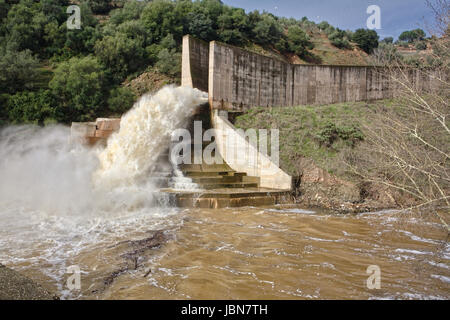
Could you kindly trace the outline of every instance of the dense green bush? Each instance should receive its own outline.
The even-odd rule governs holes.
[[[180,41],[183,34],[183,12],[181,12],[179,7],[175,2],[164,0],[155,0],[146,5],[141,15],[141,21],[149,33],[151,42],[155,43],[160,42],[163,38],[169,34],[171,34]]]
[[[414,30],[406,31],[402,32],[398,39],[401,41],[405,41],[410,43],[421,40],[425,40],[424,39],[426,35],[425,32],[421,29],[416,29]]]
[[[370,54],[372,53],[374,49],[378,47],[378,43],[379,37],[376,31],[375,30],[361,29],[357,29],[353,35],[353,36],[352,40],[363,50],[367,53]]]
[[[30,89],[34,89],[35,84],[34,81],[38,72],[37,69],[39,65],[38,61],[32,54],[30,50],[19,51],[19,52],[5,49],[7,48],[0,48],[0,93],[13,93],[19,90]]]
[[[328,37],[332,44],[338,48],[344,49],[350,49],[351,47],[348,37],[346,32],[337,28],[337,29],[329,34]]]
[[[24,123],[43,124],[55,121],[62,120],[61,114],[58,114],[57,101],[49,90],[42,90],[37,92],[28,92],[30,91],[19,92],[9,97],[7,104],[8,115],[10,120],[14,123]]]
[[[338,139],[342,139],[347,145],[354,147],[358,141],[361,141],[365,138],[362,132],[357,126],[353,124],[349,126],[342,125],[340,126],[333,122],[329,121],[320,129],[316,137],[320,144],[330,148]]]
[[[97,59],[91,56],[87,56],[82,58],[73,58],[59,64],[55,71],[53,79],[50,81],[49,86],[54,96],[58,98],[58,103],[62,108],[64,114],[62,118],[66,121],[83,121],[95,119],[97,113],[103,109],[105,96],[105,76],[100,64]]]
[[[116,87],[111,90],[107,101],[109,110],[119,115],[129,110],[132,106],[136,98],[133,92],[129,88],[123,87]]]
[[[289,46],[289,50],[294,53],[301,57],[303,57],[307,51],[307,49],[312,49],[313,45],[308,36],[299,26],[294,25],[288,29],[288,34],[287,34]]]
[[[114,36],[106,36],[95,44],[95,53],[99,60],[112,76],[112,78],[115,82],[119,82],[124,79],[127,75],[136,71],[143,66],[145,66],[146,59],[145,54],[145,49],[142,45],[142,40],[130,38],[124,33],[117,32]]]

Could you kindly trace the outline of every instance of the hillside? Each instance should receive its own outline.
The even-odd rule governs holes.
[[[378,36],[375,31],[359,29],[354,32],[333,27],[325,21],[318,24],[305,18],[300,20],[277,17],[269,13],[256,11],[247,13],[242,9],[224,5],[220,0],[182,1],[159,0],[155,1],[120,0],[107,2],[95,0],[85,1],[51,0],[39,1],[19,0],[12,2],[0,1],[0,123],[35,123],[40,125],[57,122],[88,121],[96,118],[120,114],[128,110],[139,96],[148,91],[154,91],[168,83],[180,83],[181,69],[181,44],[183,35],[188,34],[207,41],[216,40],[298,64],[366,65],[372,62],[370,55],[378,45]],[[81,28],[68,28],[66,8],[73,3],[80,7]]]

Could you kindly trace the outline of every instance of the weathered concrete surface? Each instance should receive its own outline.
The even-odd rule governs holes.
[[[280,107],[302,105],[327,104],[346,102],[382,99],[395,97],[398,91],[392,81],[386,76],[385,69],[380,67],[362,66],[308,65],[293,65],[277,59],[261,55],[239,48],[214,41],[210,43],[208,49],[206,43],[186,35],[183,39],[183,52],[182,85],[196,88],[209,92],[209,99],[211,108],[232,111],[243,111],[254,106]],[[403,70],[411,81],[417,85],[420,90],[430,88],[432,79],[415,70]]]
[[[279,168],[278,164],[274,162],[265,154],[264,154],[243,135],[228,121],[226,112],[222,111],[214,110],[213,115],[213,124],[216,131],[215,141],[221,155],[227,164],[234,170],[245,173],[250,176],[260,177],[260,187],[265,188],[283,190],[291,190],[292,184],[292,177]]]
[[[256,106],[288,106],[337,103],[342,102],[390,98],[394,96],[395,91],[387,77],[383,75],[382,69],[373,67],[355,66],[296,65],[289,64],[277,59],[267,57],[238,48],[216,42],[210,42],[209,93],[210,103],[213,108],[232,111],[241,111]]]
[[[196,88],[207,93],[208,91],[209,57],[209,45],[208,43],[186,35],[183,39],[182,68],[182,81],[181,85]]]
[[[0,300],[54,300],[59,298],[52,294],[41,286],[30,279],[13,270],[6,267],[0,264]]]
[[[71,141],[74,143],[78,143],[82,144],[93,145],[97,143],[101,143],[105,144],[109,136],[116,131],[120,130],[120,118],[99,118],[94,122],[73,122],[71,126]]]
[[[232,82],[237,79],[232,77],[234,60],[221,60],[215,53],[215,42],[209,44],[186,35],[183,40],[182,85],[195,88],[209,92],[210,106],[215,106],[215,101],[210,99],[214,96],[214,91],[226,95],[235,87],[235,92],[239,92],[235,99],[241,99],[250,106],[254,106],[252,92],[247,90],[251,86],[246,84],[247,79],[242,79]],[[292,178],[282,170],[266,155],[262,153],[242,135],[236,129],[228,120],[227,116],[221,115],[216,110],[211,115],[212,123],[216,132],[215,141],[219,151],[224,160],[234,171],[247,173],[247,175],[260,178],[260,187],[264,188],[282,190],[291,190],[292,184]],[[268,64],[272,61],[276,62],[279,68],[287,67],[291,65],[258,55],[255,57],[265,59]],[[274,90],[265,92],[264,90],[257,93],[264,93],[265,101],[269,101]],[[225,100],[221,99],[218,109],[226,109],[223,104]],[[285,103],[282,96],[278,96],[276,103]],[[215,72],[219,69],[214,67],[214,61],[220,65],[220,73]],[[257,74],[258,79],[266,79],[265,75]],[[239,86],[244,89],[243,93],[239,91]],[[229,47],[231,51],[234,47]]]

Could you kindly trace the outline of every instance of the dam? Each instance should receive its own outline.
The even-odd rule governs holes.
[[[194,136],[194,123],[202,123],[201,139],[206,130],[214,128],[214,139],[210,138],[211,143],[191,142],[189,147],[192,154],[212,147],[216,162],[184,163],[178,166],[167,165],[171,148],[168,143],[155,161],[151,177],[162,192],[168,193],[177,206],[209,208],[236,207],[252,205],[272,205],[288,200],[292,184],[292,178],[278,166],[278,162],[266,152],[259,150],[258,142],[250,141],[249,137],[235,128],[232,121],[235,115],[240,114],[252,107],[289,107],[299,105],[314,105],[393,98],[398,95],[398,88],[380,67],[362,66],[302,65],[293,65],[280,60],[214,41],[208,43],[187,35],[183,39],[181,87],[197,89],[208,94],[208,102],[201,105],[187,123],[190,133]],[[72,139],[92,145],[98,143],[106,145],[109,136],[115,132],[120,131],[121,119],[99,119],[92,123],[72,123]],[[425,79],[422,73],[412,70],[406,75],[422,90],[427,90],[432,84],[431,78]]]
[[[1,234],[0,259],[2,264],[36,281],[62,299],[410,299],[448,299],[450,245],[447,233],[432,214],[405,214],[397,209],[357,214],[336,214],[321,208],[306,208],[294,203],[256,207],[256,204],[281,203],[288,194],[289,178],[262,153],[249,166],[234,162],[232,153],[227,153],[230,136],[246,147],[252,147],[232,124],[233,115],[246,107],[222,102],[212,109],[207,95],[189,85],[181,87],[167,87],[152,95],[145,95],[120,119],[99,119],[95,122],[73,124],[71,139],[95,146],[89,149],[68,144],[70,130],[65,126],[12,126],[0,131],[0,230]],[[195,136],[195,124],[202,121],[205,136],[207,128],[229,129],[216,139],[222,164],[191,164],[174,167],[168,162],[170,135],[176,128],[185,128]],[[375,263],[382,269],[382,290],[368,290],[366,268]],[[71,266],[80,267],[81,289],[70,289],[66,283],[74,274],[69,272]],[[170,196],[176,205],[195,208],[189,209],[154,204],[154,194]],[[196,145],[195,139],[190,148],[206,150],[211,143]]]

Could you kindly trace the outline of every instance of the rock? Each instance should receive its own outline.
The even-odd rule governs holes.
[[[396,208],[403,204],[412,202],[397,191],[393,190],[382,184],[368,183],[353,183],[337,177],[320,168],[314,164],[312,160],[304,158],[298,163],[302,170],[293,193],[296,198],[296,202],[302,203],[308,206],[314,206],[321,207],[343,213],[356,212],[361,212],[393,208]]]
[[[58,300],[59,298],[45,289],[40,285],[28,278],[15,271],[0,264],[0,300]]]

